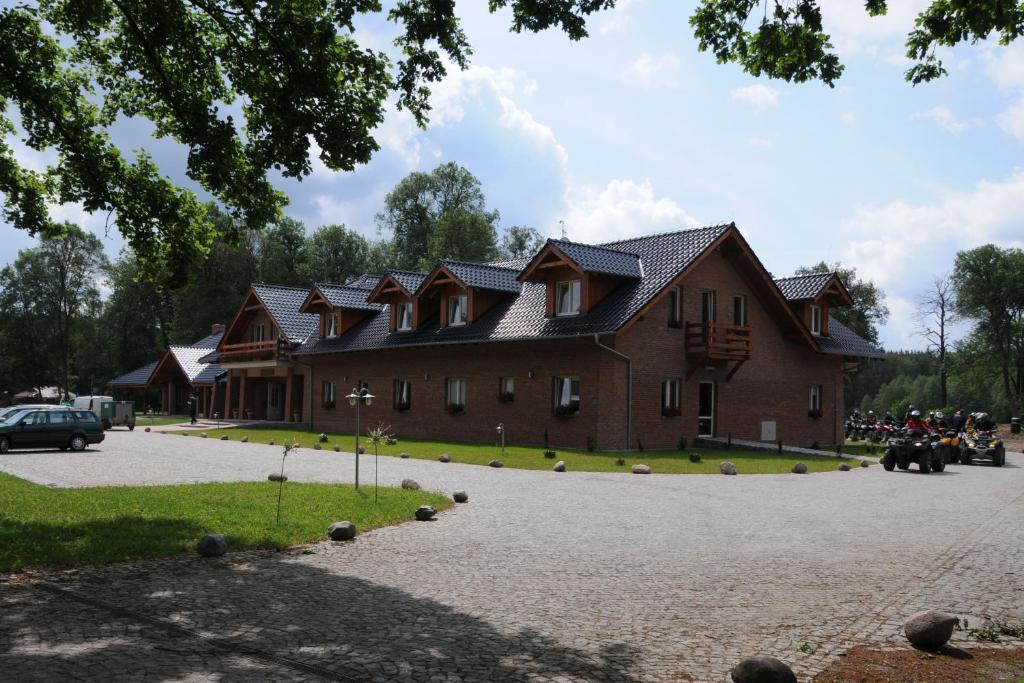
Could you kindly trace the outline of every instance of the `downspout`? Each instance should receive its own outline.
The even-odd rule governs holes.
[[[626,416],[626,449],[630,449],[631,439],[632,417],[632,362],[630,357],[609,346],[602,344],[599,339],[599,334],[595,333],[594,338],[595,343],[598,347],[607,351],[626,362],[627,366]]]

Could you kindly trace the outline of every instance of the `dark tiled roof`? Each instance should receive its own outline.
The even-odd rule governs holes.
[[[836,274],[828,271],[828,273],[815,273],[779,278],[774,280],[786,299],[792,301],[814,299]]]
[[[547,242],[555,246],[584,270],[588,272],[638,279],[643,277],[639,255],[623,249],[612,248],[584,244],[558,239],[549,239]]]
[[[498,266],[447,260],[443,260],[439,263],[445,267],[460,280],[469,287],[502,292],[517,293],[521,292],[521,286],[517,279],[519,271]]]
[[[223,336],[224,332],[217,332],[209,335],[190,345],[191,346],[197,348],[215,349]]]
[[[885,353],[844,325],[829,315],[829,335],[816,337],[820,351],[827,354],[876,359],[885,359]]]
[[[300,343],[306,340],[313,331],[318,328],[319,319],[318,315],[299,313],[298,310],[308,294],[309,289],[271,285],[258,283],[251,286],[277,325],[291,343]]]
[[[381,304],[367,302],[368,290],[347,285],[343,286],[328,284],[317,284],[316,288],[327,298],[332,307],[371,311],[381,310]]]
[[[340,352],[417,345],[579,336],[616,331],[729,229],[729,224],[637,238],[602,245],[597,251],[623,253],[628,260],[643,260],[643,278],[623,281],[589,312],[578,316],[549,318],[545,316],[546,286],[542,283],[523,283],[520,295],[502,300],[469,326],[440,328],[437,320],[428,321],[412,332],[390,332],[387,307],[339,337],[330,339],[311,338],[296,351],[301,354]]]
[[[199,373],[193,381],[193,384],[202,385],[213,384],[217,376],[225,370],[217,363],[210,363],[204,365]]]
[[[141,387],[147,385],[160,360],[157,360],[113,379],[108,384],[112,387]]]
[[[410,293],[415,293],[429,273],[399,270],[388,270],[384,276],[389,276],[396,281]]]
[[[347,281],[344,286],[368,291],[372,291],[376,286],[382,276],[370,274],[364,274]]]

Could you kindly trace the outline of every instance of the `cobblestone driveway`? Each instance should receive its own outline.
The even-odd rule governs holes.
[[[467,488],[472,500],[431,523],[411,523],[369,533],[348,544],[318,544],[311,553],[240,553],[213,562],[191,557],[100,568],[0,584],[0,671],[22,680],[251,680],[594,681],[727,680],[727,670],[742,656],[766,652],[790,662],[805,681],[853,642],[896,639],[901,617],[924,606],[1024,622],[1024,457],[1012,456],[1004,469],[951,466],[944,474],[886,473],[880,468],[810,475],[688,476],[533,472],[382,458],[382,484],[412,476],[428,489]],[[278,448],[136,433],[111,435],[101,451],[83,454],[17,454],[0,458],[0,468],[47,484],[70,485],[264,478],[278,460]],[[296,479],[347,480],[353,456],[303,450],[287,467]],[[365,458],[364,479],[372,475],[372,458]]]

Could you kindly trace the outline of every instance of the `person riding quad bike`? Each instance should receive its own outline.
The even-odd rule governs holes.
[[[886,411],[882,422],[886,425],[893,425],[895,422],[895,418],[891,412],[892,411]]]
[[[945,419],[944,415],[941,411],[935,413],[935,419],[932,424],[933,430],[937,433],[939,438],[937,447],[941,451],[944,461],[948,463],[954,463],[959,462],[960,456],[959,446],[960,440],[958,431],[950,427]]]
[[[994,432],[995,425],[987,413],[978,413],[970,417],[974,417],[973,428],[964,432],[961,436],[959,444],[959,461],[966,465],[971,465],[977,460],[988,460],[993,466],[1000,467],[1005,464],[1005,444],[998,438]]]
[[[885,453],[881,459],[881,463],[886,471],[892,471],[896,468],[907,471],[911,463],[917,463],[921,474],[926,474],[932,471],[940,472],[944,470],[946,462],[941,449],[933,444],[927,424],[921,420],[919,411],[913,410],[903,429],[888,440]]]
[[[954,414],[951,421],[951,428],[959,433],[963,429],[964,423],[964,415],[962,409],[958,409]]]

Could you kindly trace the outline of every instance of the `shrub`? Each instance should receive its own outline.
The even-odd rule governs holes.
[[[554,459],[556,456],[556,452],[552,450],[545,450],[544,453],[544,457],[550,459]]]

